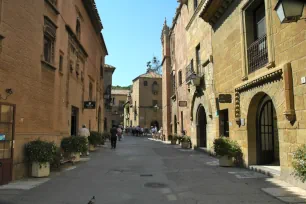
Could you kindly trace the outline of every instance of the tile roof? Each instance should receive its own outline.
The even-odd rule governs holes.
[[[140,75],[136,78],[132,81],[135,81],[139,78],[162,78],[162,75],[158,74],[154,72],[150,71],[151,72],[148,72],[144,74]]]
[[[129,95],[127,94],[131,91],[129,90],[116,89],[112,89],[111,92],[112,95]]]

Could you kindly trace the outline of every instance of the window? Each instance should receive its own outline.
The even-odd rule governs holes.
[[[112,100],[112,104],[115,105],[115,97],[113,97]]]
[[[159,86],[157,82],[155,80],[152,85],[152,92],[155,96],[156,95],[158,94]]]
[[[196,63],[197,73],[200,74],[202,70],[201,69],[201,62],[200,59],[201,59],[200,55],[201,57],[200,52],[200,43],[196,48]]]
[[[176,81],[175,74],[173,74],[172,77],[172,93],[174,96],[176,89]]]
[[[158,101],[157,100],[153,100],[152,103],[153,108],[154,106],[158,105]]]
[[[63,72],[63,55],[60,55],[59,62],[59,71],[62,72]]]
[[[81,26],[80,21],[81,20],[77,19],[76,24],[76,34],[78,39],[80,40],[81,34]]]
[[[266,22],[265,5],[263,0],[254,0],[245,10],[245,14],[246,34],[248,62],[248,72],[251,73],[261,68],[268,63],[268,54],[267,41]]]
[[[51,64],[54,63],[54,49],[56,34],[56,30],[57,28],[55,24],[47,17],[45,17],[44,20],[44,46],[43,51],[44,61],[45,61]]]
[[[198,0],[195,0],[193,1],[194,5],[194,10],[196,10],[198,6]]]
[[[119,109],[120,111],[124,110],[124,106],[123,108],[125,101],[119,100]]]
[[[181,69],[178,73],[179,77],[179,84],[181,87],[182,83],[182,72]]]
[[[93,86],[92,82],[89,82],[89,100],[91,101],[93,98]]]
[[[144,81],[144,86],[148,86],[148,82],[146,81]]]

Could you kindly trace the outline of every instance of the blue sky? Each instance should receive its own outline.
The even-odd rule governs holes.
[[[157,56],[161,61],[161,43],[160,39],[162,27],[165,17],[167,18],[168,25],[172,24],[172,19],[175,13],[175,10],[177,6],[177,0],[104,0],[96,0],[96,2],[102,21],[104,28],[102,32],[110,55],[106,57],[106,63],[114,66],[117,68],[113,76],[113,85],[119,85],[123,86],[130,85],[133,79],[139,75],[145,73],[146,69],[146,63],[152,59],[153,55]]]

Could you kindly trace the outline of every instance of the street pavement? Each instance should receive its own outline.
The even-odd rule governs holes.
[[[90,160],[86,162],[78,164],[69,171],[64,171],[60,173],[52,174],[51,179],[37,187],[27,190],[0,190],[0,203],[11,204],[86,204],[94,195],[96,199],[96,204],[162,204],[166,203],[185,204],[235,204],[240,203],[277,204],[284,203],[279,200],[263,192],[261,188],[273,188],[277,187],[264,175],[241,168],[230,168],[218,167],[218,160],[203,153],[191,150],[183,150],[178,147],[157,142],[144,138],[129,136],[125,136],[124,140],[117,143],[117,149],[111,149],[109,143],[90,155]]]

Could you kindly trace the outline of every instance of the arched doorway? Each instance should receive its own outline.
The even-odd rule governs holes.
[[[277,127],[277,120],[275,110],[273,103],[271,99],[267,94],[261,100],[258,107],[257,114],[256,126],[257,126],[256,130],[257,130],[256,136],[257,152],[257,164],[263,165],[266,164],[274,164],[279,165],[279,155]]]
[[[174,134],[177,134],[177,118],[175,114],[174,117]]]
[[[151,124],[151,126],[155,127],[156,125],[158,131],[159,129],[159,125],[158,121],[154,120],[156,121],[152,121]]]
[[[107,125],[107,118],[105,116],[104,121],[104,131],[107,131],[108,130]]]
[[[200,105],[197,112],[197,146],[200,147],[206,148],[207,146],[207,132],[206,125],[207,127],[206,113],[204,107],[201,105]]]

